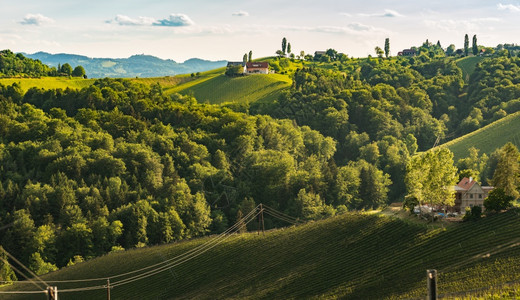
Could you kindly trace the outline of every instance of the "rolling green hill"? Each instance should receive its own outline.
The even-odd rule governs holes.
[[[324,220],[267,232],[265,235],[254,233],[234,235],[217,243],[220,235],[155,247],[137,249],[114,253],[66,268],[42,277],[61,290],[60,299],[102,299],[106,297],[106,277],[111,277],[111,299],[237,299],[248,298],[263,299],[346,298],[355,299],[420,298],[426,295],[425,270],[434,268],[439,271],[439,295],[462,296],[464,291],[474,290],[470,295],[486,295],[500,293],[519,297],[520,277],[520,218],[518,209],[488,217],[475,222],[462,223],[442,228],[377,214],[350,213]],[[66,283],[50,281],[101,277],[98,281]],[[152,266],[140,272],[117,276],[146,266]],[[17,284],[9,289],[19,286],[34,290],[33,285]],[[95,290],[78,292],[73,289],[91,287]],[[136,275],[145,275],[149,272],[150,277],[130,279]],[[155,270],[159,271],[169,259],[170,266],[154,274]],[[202,253],[199,247],[207,247],[207,252]]]
[[[477,63],[484,59],[483,57],[477,56],[469,56],[457,60],[456,63],[459,68],[461,68],[463,75],[464,80],[467,82],[469,81],[469,78],[474,71],[476,67]]]
[[[277,74],[261,75],[253,75],[231,78],[223,75],[225,68],[220,68],[213,70],[201,73],[197,76],[183,75],[149,78],[131,78],[129,80],[149,85],[157,83],[161,84],[165,93],[170,94],[176,93],[193,95],[200,102],[208,102],[212,104],[218,104],[226,102],[249,103],[258,101],[269,102],[276,100],[282,91],[290,87],[292,82],[288,75]],[[14,83],[19,83],[24,92],[33,87],[48,89],[66,88],[79,89],[92,85],[95,79],[85,79],[62,77],[44,77],[40,78],[4,78],[0,79],[0,84],[6,85],[10,85]]]
[[[454,159],[455,161],[468,155],[468,148],[473,147],[480,149],[480,154],[485,153],[488,155],[496,149],[501,147],[508,142],[511,142],[517,146],[520,146],[520,112],[517,112],[501,119],[480,129],[448,142],[443,145],[446,146],[454,153]]]
[[[34,87],[48,89],[59,89],[57,88],[66,89],[66,88],[79,89],[89,86],[96,80],[92,79],[73,78],[63,77],[44,77],[40,78],[0,78],[0,84],[6,85],[10,85],[14,83],[19,83],[23,91],[27,91],[29,88]]]
[[[208,102],[214,104],[218,104],[226,102],[247,102],[264,101],[269,102],[277,99],[281,92],[291,86],[291,79],[286,75],[277,74],[259,75],[253,75],[231,78],[226,76],[221,73],[219,74],[212,73],[172,88],[167,90],[168,94],[176,92],[183,94],[191,94],[200,102]]]

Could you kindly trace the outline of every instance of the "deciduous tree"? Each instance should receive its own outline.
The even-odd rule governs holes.
[[[499,188],[503,189],[506,195],[514,197],[516,200],[520,195],[518,189],[520,185],[520,154],[517,148],[512,143],[508,143],[500,149],[499,156],[495,171],[493,177],[492,182],[495,188]]]

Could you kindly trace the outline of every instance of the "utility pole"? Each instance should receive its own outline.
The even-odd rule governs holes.
[[[58,290],[56,286],[50,287],[52,286],[48,286],[47,289],[47,299],[50,300],[58,300]]]
[[[111,279],[107,278],[107,300],[110,300],[111,298],[110,293],[112,292],[110,291],[112,287],[110,285],[110,280]]]
[[[265,231],[264,224],[263,208],[263,204],[260,204],[260,216],[262,227],[262,233],[265,235],[264,229]]]
[[[428,295],[427,299],[430,300],[437,300],[437,270],[433,269],[429,269],[426,273],[427,273],[427,281]]]

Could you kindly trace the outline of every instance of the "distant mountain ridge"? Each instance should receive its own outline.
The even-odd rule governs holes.
[[[37,59],[47,65],[56,67],[60,64],[69,63],[73,68],[79,65],[83,66],[89,78],[120,77],[150,77],[171,76],[181,74],[186,74],[206,71],[218,68],[223,67],[228,63],[224,60],[216,61],[212,61],[195,58],[189,59],[182,63],[178,63],[170,59],[164,60],[154,56],[148,55],[134,55],[127,58],[91,58],[86,56],[62,53],[58,54],[52,54],[44,52],[38,52],[33,54],[21,53],[25,56],[32,59]]]

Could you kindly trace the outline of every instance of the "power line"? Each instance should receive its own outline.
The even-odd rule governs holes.
[[[217,246],[229,238],[232,234],[237,232],[240,228],[256,219],[256,217],[264,211],[273,217],[292,224],[301,224],[302,222],[298,219],[283,213],[279,211],[264,205],[260,211],[259,204],[240,220],[239,220],[232,226],[222,233],[193,249],[176,256],[170,259],[142,268],[108,277],[91,278],[87,279],[63,280],[47,281],[39,280],[48,286],[46,282],[53,283],[74,283],[98,281],[119,278],[141,272],[141,273],[112,283],[110,287],[120,286],[128,284],[157,274],[170,269],[184,263],[197,257]],[[85,287],[62,289],[59,292],[75,292],[97,290],[109,288],[107,285],[94,285]],[[46,291],[26,291],[29,293],[41,293]],[[32,281],[32,280],[26,277],[27,280]],[[34,274],[36,278],[40,278]],[[36,285],[33,281],[32,283]]]
[[[12,268],[12,269],[20,274],[27,280],[32,284],[36,286],[37,288],[41,289],[42,292],[45,292],[45,289],[44,289],[35,282],[30,278],[28,277],[22,272],[17,268],[11,264],[5,259],[1,257],[0,258],[1,260]]]
[[[210,246],[197,252],[193,252],[187,257],[180,260],[176,262],[173,262],[165,266],[146,272],[142,274],[115,282],[112,286],[118,286],[136,281],[142,279],[149,277],[184,263],[192,259],[197,257],[215,247],[231,236],[227,235],[228,236]],[[234,231],[238,231],[243,224],[247,225],[247,224],[256,219],[256,218],[261,212],[257,212],[255,215],[250,218],[247,222],[243,223],[243,219],[235,224],[233,227],[235,227]],[[251,212],[256,212],[256,207],[253,211]]]
[[[18,260],[12,255],[4,249],[3,249],[4,251],[9,257],[10,258],[18,264],[24,269],[30,273],[33,277],[37,279],[44,284],[45,284],[46,287],[50,286],[44,281],[36,274],[31,270],[28,268]]]

